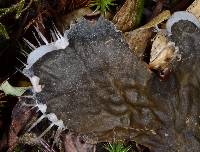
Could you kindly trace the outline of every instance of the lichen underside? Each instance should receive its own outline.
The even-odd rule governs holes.
[[[99,18],[95,23],[85,20],[81,21],[71,28],[68,35],[69,41],[69,45],[66,49],[48,53],[37,62],[33,67],[34,74],[40,77],[40,82],[44,87],[42,92],[36,95],[39,101],[47,104],[47,111],[55,113],[59,119],[62,119],[67,128],[73,131],[86,136],[89,142],[95,143],[102,141],[109,141],[128,138],[146,146],[155,151],[197,151],[200,149],[199,138],[199,116],[200,104],[199,100],[200,96],[200,62],[199,49],[200,31],[197,27],[189,22],[178,22],[172,28],[172,34],[171,39],[178,45],[183,57],[181,62],[174,62],[174,71],[166,81],[160,81],[158,77],[148,71],[146,65],[135,56],[124,41],[121,33],[116,31],[114,27],[109,21]],[[173,32],[174,28],[182,30],[175,30],[178,32]],[[190,27],[190,31],[186,30]]]

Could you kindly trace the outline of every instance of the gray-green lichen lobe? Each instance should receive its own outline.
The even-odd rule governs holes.
[[[83,20],[71,28],[69,32],[69,46],[64,50],[60,50],[52,52],[46,55],[36,63],[33,67],[34,74],[41,79],[40,83],[44,85],[43,91],[37,95],[38,99],[47,104],[49,113],[52,112],[58,116],[70,130],[88,137],[88,142],[96,143],[102,141],[109,141],[128,138],[148,147],[153,151],[160,152],[170,152],[178,151],[185,152],[189,151],[198,152],[200,148],[199,139],[200,81],[200,60],[199,52],[200,44],[198,43],[200,38],[198,29],[190,23],[178,23],[172,27],[172,34],[171,38],[179,47],[183,60],[175,62],[174,69],[168,80],[160,81],[157,76],[148,72],[146,65],[137,58],[130,50],[128,46],[124,41],[120,32],[116,32],[115,28],[111,23],[101,18],[95,22]]]

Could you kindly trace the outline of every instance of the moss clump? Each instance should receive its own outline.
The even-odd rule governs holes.
[[[112,143],[114,144],[108,143],[110,144],[105,145],[105,149],[109,152],[128,152],[130,150],[131,146],[126,147],[121,143]]]
[[[5,8],[1,8],[0,11],[0,19],[7,15],[13,13],[14,11],[16,15],[15,18],[17,19],[22,15],[20,14],[24,11],[23,10],[25,4],[25,0],[21,0],[16,4],[9,6],[11,7]],[[3,38],[9,39],[9,35],[6,29],[5,25],[3,25],[0,21],[0,36],[5,37]]]
[[[92,0],[90,4],[90,7],[94,7],[95,9],[95,11],[99,11],[103,14],[105,15],[107,11],[110,11],[110,7],[115,5],[114,0]]]

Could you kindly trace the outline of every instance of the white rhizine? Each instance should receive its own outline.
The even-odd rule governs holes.
[[[27,64],[26,69],[30,69],[34,63],[40,59],[41,57],[50,52],[55,50],[64,49],[69,45],[69,42],[67,37],[65,33],[64,36],[61,35],[59,31],[55,28],[54,31],[55,32],[51,31],[52,39],[53,37],[54,42],[48,43],[48,41],[47,40],[37,28],[35,28],[40,38],[44,41],[46,45],[40,45],[40,44],[36,37],[36,39],[38,42],[40,46],[37,48],[31,43],[28,40],[24,39],[25,41],[33,51],[28,55]]]
[[[51,122],[50,126],[43,131],[38,138],[42,138],[54,125],[58,127],[56,133],[55,138],[53,143],[56,143],[58,140],[58,138],[60,134],[65,128],[65,127],[62,120],[58,120],[57,116],[54,113],[46,114],[46,110],[47,108],[46,104],[35,104],[37,105],[33,107],[38,107],[38,110],[42,112],[43,113],[41,117],[37,119],[37,121],[33,123],[31,127],[26,131],[29,132],[38,124],[45,118],[46,118]]]
[[[39,82],[40,78],[34,75],[35,76],[29,77],[29,78],[33,86],[34,93],[35,92],[41,92],[42,91],[42,87],[43,86],[39,85]]]
[[[50,44],[47,40],[37,28],[35,28],[39,37],[46,45],[41,45],[40,41],[37,38],[34,32],[34,37],[35,37],[39,45],[39,47],[34,46],[34,45],[27,40],[25,38],[24,40],[27,44],[33,51],[28,55],[27,64],[23,72],[30,80],[32,84],[34,93],[41,92],[43,87],[39,84],[40,78],[33,74],[31,68],[33,65],[35,63],[46,54],[52,51],[63,49],[65,49],[69,44],[68,38],[67,37],[68,31],[65,31],[64,36],[62,36],[58,30],[54,27],[53,31],[51,31],[51,35],[53,40]],[[33,108],[37,107],[39,109],[36,111],[40,111],[43,115],[41,117],[37,119],[37,121],[33,123],[31,127],[26,131],[30,131],[39,123],[45,118],[47,118],[51,123],[40,135],[38,138],[42,138],[54,125],[58,127],[54,137],[53,145],[58,142],[59,139],[58,139],[62,131],[65,130],[65,126],[62,120],[59,120],[55,114],[54,113],[46,114],[47,106],[48,105],[38,102],[36,98],[34,105],[24,104],[28,106],[33,106]]]
[[[47,40],[39,30],[38,28],[35,28],[39,37],[46,45],[42,45],[35,35],[34,33],[34,36],[36,39],[39,45],[39,47],[34,46],[32,43],[25,39],[23,40],[26,42],[30,49],[34,50],[28,55],[27,64],[24,70],[24,74],[29,78],[33,86],[33,91],[36,92],[41,92],[42,90],[41,84],[40,86],[39,83],[39,77],[35,76],[34,73],[31,73],[31,68],[33,65],[35,63],[46,54],[53,51],[57,50],[64,49],[69,45],[69,42],[67,36],[67,31],[66,30],[63,37],[58,30],[57,30],[54,25],[54,30],[50,32],[53,40],[53,42],[49,43]]]
[[[179,12],[175,12],[168,20],[166,24],[167,31],[170,36],[171,32],[171,28],[173,25],[181,20],[184,20],[192,22],[194,24],[199,28],[200,28],[200,23],[198,19],[192,14],[186,11],[177,11]]]

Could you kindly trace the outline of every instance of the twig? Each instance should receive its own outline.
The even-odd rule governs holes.
[[[56,152],[44,139],[40,139],[40,144],[44,147],[47,152]]]
[[[21,12],[22,13],[28,9],[31,5],[33,1],[34,0],[30,0],[28,4]]]

